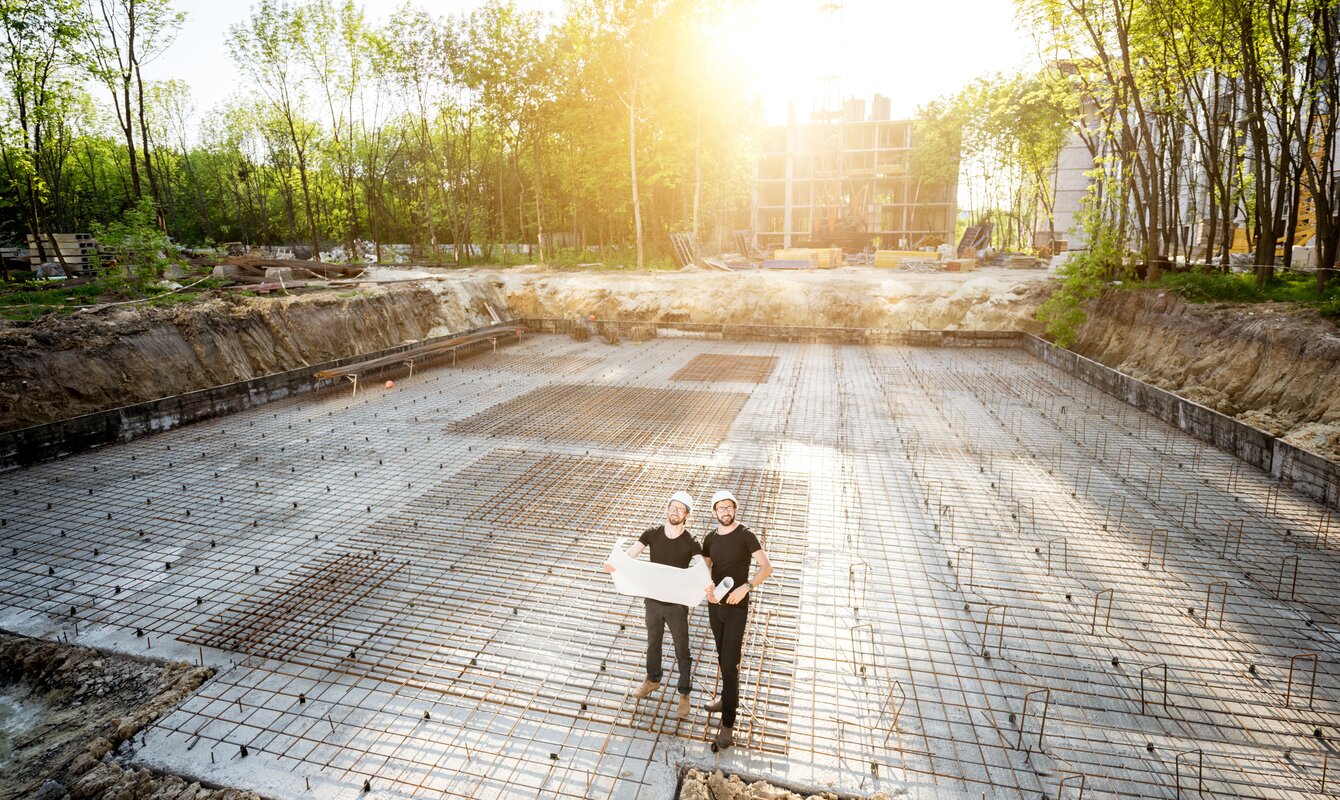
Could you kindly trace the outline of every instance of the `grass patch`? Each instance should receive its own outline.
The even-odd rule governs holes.
[[[1216,271],[1195,271],[1178,273],[1164,273],[1152,287],[1172,292],[1193,303],[1219,302],[1238,303],[1280,302],[1315,305],[1324,316],[1334,316],[1340,308],[1340,277],[1332,278],[1324,292],[1318,293],[1315,288],[1315,277],[1311,274],[1279,271],[1263,286],[1258,286],[1255,274],[1246,273],[1224,273]]]
[[[199,299],[202,292],[222,286],[226,281],[210,278],[194,284],[189,291],[175,292],[169,287],[153,283],[137,283],[120,276],[103,275],[84,283],[69,285],[40,281],[31,281],[0,284],[0,317],[18,321],[31,321],[50,313],[69,313],[100,302],[131,300],[144,300],[150,305],[171,305],[193,302]],[[182,285],[191,284],[197,278],[187,277],[182,279]]]

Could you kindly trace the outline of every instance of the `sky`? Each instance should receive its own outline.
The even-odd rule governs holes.
[[[1036,62],[1031,41],[1017,30],[1011,0],[846,0],[838,13],[820,13],[821,0],[745,0],[742,9],[723,22],[718,39],[755,66],[757,87],[763,95],[765,119],[772,124],[784,123],[791,103],[802,121],[807,118],[818,96],[832,99],[839,84],[842,97],[862,97],[868,105],[875,92],[891,98],[893,118],[912,117],[920,105],[954,92],[977,76],[996,71],[1009,71]],[[253,3],[230,0],[176,0],[173,7],[186,13],[187,19],[172,46],[144,68],[148,80],[182,79],[189,84],[198,117],[222,104],[230,94],[246,89],[226,47],[227,29],[248,16]],[[481,4],[473,0],[416,0],[415,5],[434,15],[461,13]],[[363,7],[373,23],[384,23],[404,0],[363,0]],[[556,16],[562,12],[562,0],[517,0],[519,7]],[[825,82],[820,77],[835,74],[841,80]]]

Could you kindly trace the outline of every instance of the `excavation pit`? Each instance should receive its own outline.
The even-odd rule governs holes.
[[[6,474],[0,542],[0,627],[47,638],[66,637],[128,653],[204,661],[219,673],[147,731],[134,757],[144,765],[281,798],[309,796],[448,797],[671,797],[683,763],[851,795],[905,791],[912,797],[1124,796],[1169,798],[1198,786],[1202,796],[1316,797],[1333,790],[1339,566],[1334,518],[1324,505],[1018,348],[948,348],[665,338],[618,346],[536,334],[519,344],[398,379],[394,389],[332,389]],[[615,542],[658,522],[670,492],[686,488],[700,504],[689,529],[703,535],[711,491],[730,487],[778,569],[757,596],[745,650],[739,746],[713,755],[706,713],[675,719],[672,660],[662,689],[641,703],[630,698],[644,661],[642,602],[615,594],[598,566]],[[692,622],[696,699],[707,701],[715,680],[715,657],[701,607]]]

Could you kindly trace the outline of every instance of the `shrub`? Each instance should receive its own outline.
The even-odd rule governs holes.
[[[1083,304],[1101,295],[1110,280],[1129,278],[1129,269],[1125,264],[1125,251],[1114,232],[1089,213],[1080,220],[1089,235],[1090,247],[1087,251],[1077,251],[1056,271],[1061,281],[1049,299],[1039,306],[1036,318],[1045,324],[1047,332],[1058,346],[1068,348],[1077,338],[1079,328],[1088,318]]]
[[[148,198],[141,198],[136,205],[123,212],[121,218],[106,225],[93,223],[90,227],[99,244],[110,252],[118,267],[130,280],[140,283],[161,278],[167,266],[179,262],[171,255],[176,251],[167,235],[156,226],[157,215],[152,200]]]

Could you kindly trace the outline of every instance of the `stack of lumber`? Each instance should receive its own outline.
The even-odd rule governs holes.
[[[897,268],[905,261],[933,261],[938,260],[938,254],[930,252],[897,250],[876,250],[874,261],[874,267]]]
[[[773,259],[779,261],[809,261],[815,268],[824,269],[832,269],[842,264],[842,252],[840,248],[782,248],[774,251]]]
[[[27,237],[27,257],[30,264],[35,265],[46,262],[59,262],[63,259],[71,271],[89,270],[93,268],[93,263],[98,251],[98,246],[92,235],[87,233],[42,235],[42,249],[39,253],[36,239],[30,233]],[[52,237],[55,240],[55,249],[52,244]]]

